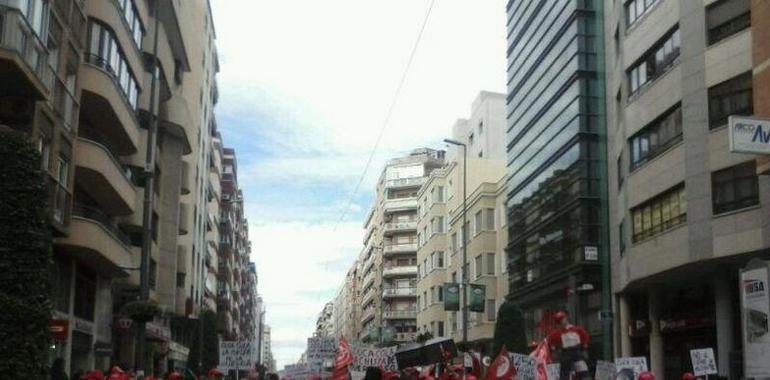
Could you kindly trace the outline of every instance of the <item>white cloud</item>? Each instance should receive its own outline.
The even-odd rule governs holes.
[[[341,213],[364,167],[373,144],[379,132],[430,0],[212,0],[217,30],[221,70],[218,76],[221,96],[217,111],[226,144],[237,149],[240,167],[239,177],[246,195],[254,259],[259,264],[260,290],[265,297],[279,368],[297,359],[302,351],[299,346],[312,331],[316,315],[327,300],[319,296],[324,289],[333,289],[341,283],[345,272],[327,267],[321,262],[354,258],[361,245],[361,220],[351,220],[332,232],[334,216]],[[480,90],[505,91],[505,0],[437,0],[404,88],[375,158],[359,194],[370,193],[386,158],[423,146],[441,148],[440,140],[450,135],[455,119],[468,116],[471,104]],[[337,183],[337,196],[327,202],[310,202],[320,196],[314,188]],[[306,192],[305,199],[281,199],[281,183]],[[352,214],[361,215],[361,205],[354,202]],[[325,224],[308,223],[315,218]]]

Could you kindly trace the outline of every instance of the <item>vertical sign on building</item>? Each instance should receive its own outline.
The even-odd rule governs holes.
[[[744,348],[744,377],[749,378],[763,378],[770,377],[770,328],[768,321],[770,314],[770,297],[768,293],[768,270],[767,263],[755,268],[743,270],[740,277],[741,281],[740,288],[741,293]]]

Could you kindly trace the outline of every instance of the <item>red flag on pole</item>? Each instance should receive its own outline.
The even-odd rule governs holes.
[[[354,359],[347,340],[341,336],[338,350],[335,359],[334,371],[332,375],[332,380],[347,380],[349,372],[347,367],[354,362]]]
[[[537,367],[537,380],[548,380],[547,371],[547,364],[551,363],[551,357],[550,350],[547,339],[542,340],[536,348],[529,356],[536,359]]]
[[[511,361],[510,356],[505,346],[504,346],[497,357],[488,369],[484,380],[512,380],[516,374],[516,370]]]

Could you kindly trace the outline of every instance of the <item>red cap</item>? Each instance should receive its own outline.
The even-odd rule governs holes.
[[[564,311],[559,311],[554,314],[554,319],[556,322],[560,322],[566,318],[567,318],[568,314]]]
[[[693,373],[687,372],[682,375],[682,380],[695,380],[696,378],[696,377]]]
[[[216,368],[213,368],[209,370],[208,375],[210,377],[221,377],[225,375],[221,372],[221,371]]]
[[[167,380],[182,380],[183,378],[182,374],[178,372],[174,371],[169,374]]]
[[[637,380],[655,380],[655,377],[653,373],[649,372],[643,372],[641,373],[640,373]]]

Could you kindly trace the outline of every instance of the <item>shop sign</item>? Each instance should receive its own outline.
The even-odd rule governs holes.
[[[707,348],[703,349],[695,349],[690,351],[691,359],[693,367],[693,372],[695,376],[705,376],[718,374],[713,348]]]
[[[730,151],[737,153],[760,154],[766,155],[770,154],[770,120],[766,120],[750,117],[729,116],[729,143]]]
[[[646,320],[642,320],[636,319],[638,320],[631,320],[628,327],[628,333],[630,337],[641,337],[649,335],[649,322]]]
[[[69,328],[69,320],[50,319],[49,322],[49,329],[51,336],[54,340],[62,341],[66,341],[68,336]]]
[[[615,358],[616,375],[615,379],[632,380],[637,379],[640,373],[648,371],[647,361],[645,357],[627,357],[623,358]]]
[[[765,378],[770,377],[770,328],[768,321],[770,314],[770,297],[768,293],[768,266],[763,262],[756,267],[741,272],[741,284],[740,288],[742,305],[742,327],[744,343],[744,377],[749,378]]]
[[[469,293],[468,309],[472,312],[476,312],[480,313],[484,312],[485,308],[486,292],[486,286],[478,284],[469,284],[470,295]]]
[[[457,283],[444,283],[444,311],[459,311],[460,307],[460,285]]]
[[[672,332],[683,331],[692,329],[708,327],[713,325],[713,321],[706,317],[690,317],[688,318],[674,318],[662,319],[659,321],[660,325],[660,330],[662,333],[667,332]]]

